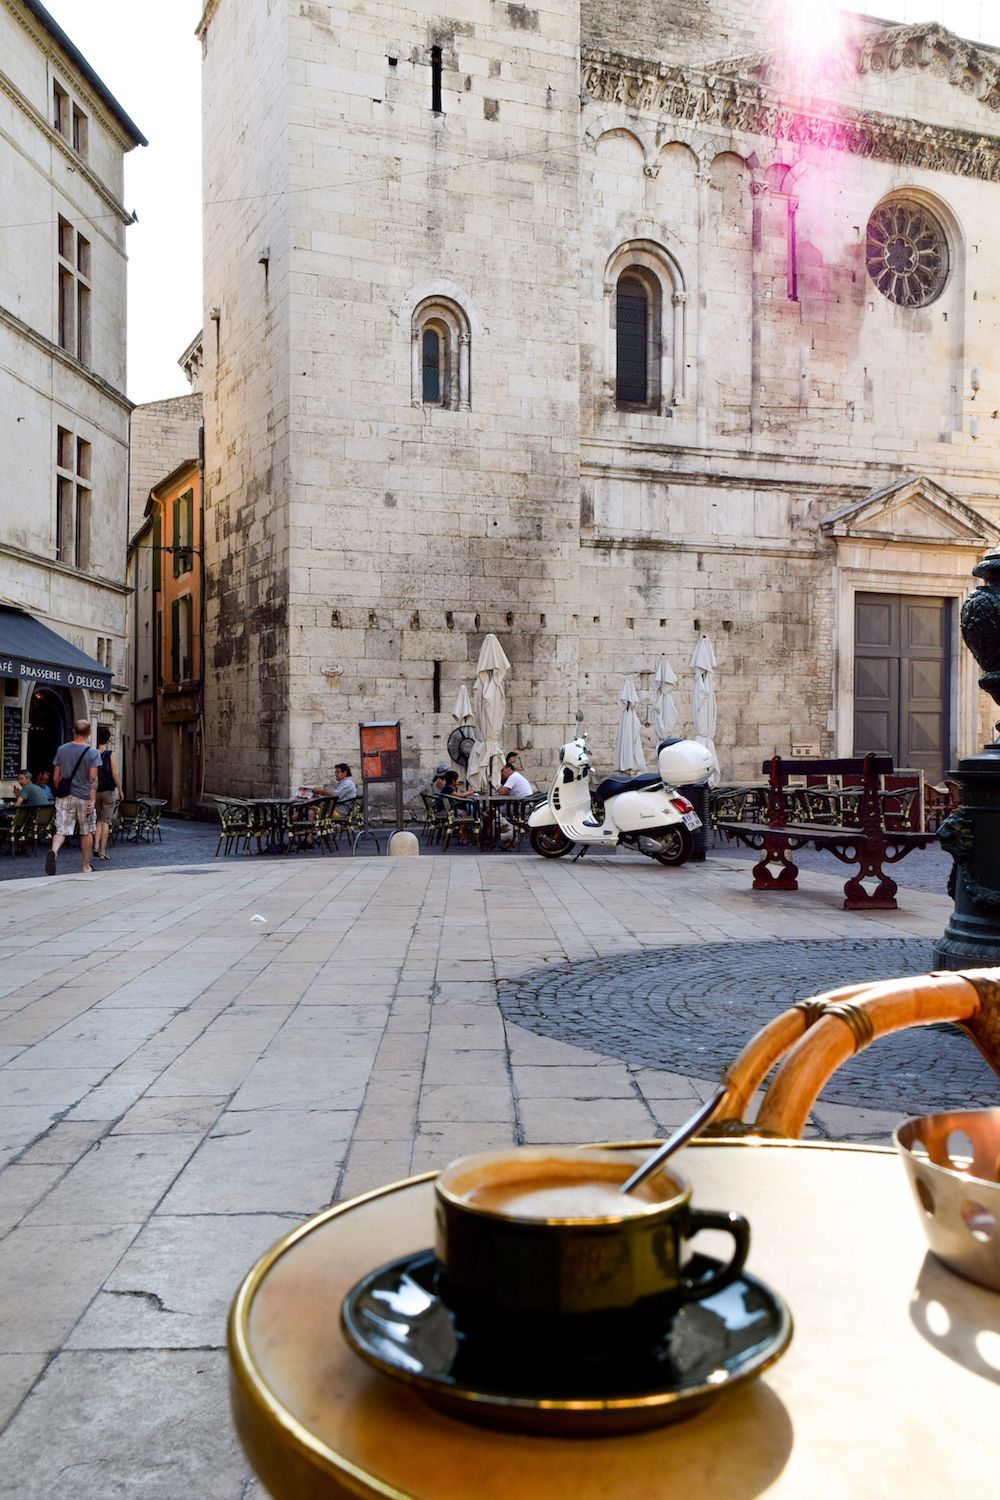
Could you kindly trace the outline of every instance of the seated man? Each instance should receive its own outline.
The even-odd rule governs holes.
[[[50,784],[50,772],[46,770],[42,770],[37,773],[35,780],[35,784],[42,790],[47,803],[54,803],[54,799]]]
[[[33,782],[30,771],[23,769],[18,774],[17,783],[15,787],[16,797],[15,807],[23,806],[36,807],[47,806],[52,799],[46,796],[44,790]]]
[[[333,797],[336,803],[335,815],[343,815],[347,810],[347,805],[359,798],[357,788],[351,776],[351,771],[348,763],[338,763],[335,767],[333,788],[321,787],[313,788],[314,793],[319,796]]]
[[[508,763],[501,773],[501,784],[497,795],[519,800],[532,795],[533,789],[531,784],[519,769],[515,769],[514,764]],[[518,758],[517,765],[521,763]]]

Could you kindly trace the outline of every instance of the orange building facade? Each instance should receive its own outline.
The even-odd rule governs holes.
[[[151,523],[148,544],[151,550],[154,690],[152,697],[154,743],[151,761],[156,795],[166,799],[171,812],[194,815],[201,792],[203,773],[203,629],[204,569],[202,545],[202,483],[198,461],[186,461],[150,491],[145,514]]]

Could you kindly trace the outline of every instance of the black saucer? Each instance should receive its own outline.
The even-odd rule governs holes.
[[[584,1361],[570,1357],[539,1359],[536,1350],[519,1360],[461,1333],[438,1291],[439,1263],[431,1250],[423,1250],[395,1260],[364,1277],[344,1298],[341,1321],[349,1343],[362,1358],[385,1374],[414,1386],[425,1399],[449,1414],[488,1425],[538,1432],[606,1434],[654,1426],[688,1417],[735,1384],[760,1373],[782,1355],[791,1338],[792,1320],[786,1305],[763,1282],[746,1273],[710,1298],[682,1305],[665,1326],[652,1330],[648,1347],[609,1350],[605,1356]],[[696,1274],[715,1270],[719,1263],[706,1256],[694,1256],[688,1270]]]

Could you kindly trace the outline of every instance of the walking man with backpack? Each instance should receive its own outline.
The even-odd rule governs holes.
[[[56,830],[45,864],[46,875],[56,875],[57,855],[66,837],[79,830],[82,858],[82,873],[93,874],[90,858],[96,822],[96,793],[98,772],[102,756],[89,744],[91,728],[89,721],[80,719],[73,724],[74,740],[60,746],[55,756],[53,782],[56,811]]]

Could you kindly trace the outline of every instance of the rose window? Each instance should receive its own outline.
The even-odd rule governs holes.
[[[892,302],[904,307],[923,307],[933,302],[941,294],[948,272],[948,255],[947,242],[940,224],[922,205],[906,201],[893,201],[875,208],[867,226],[866,261],[868,272],[879,291]]]

